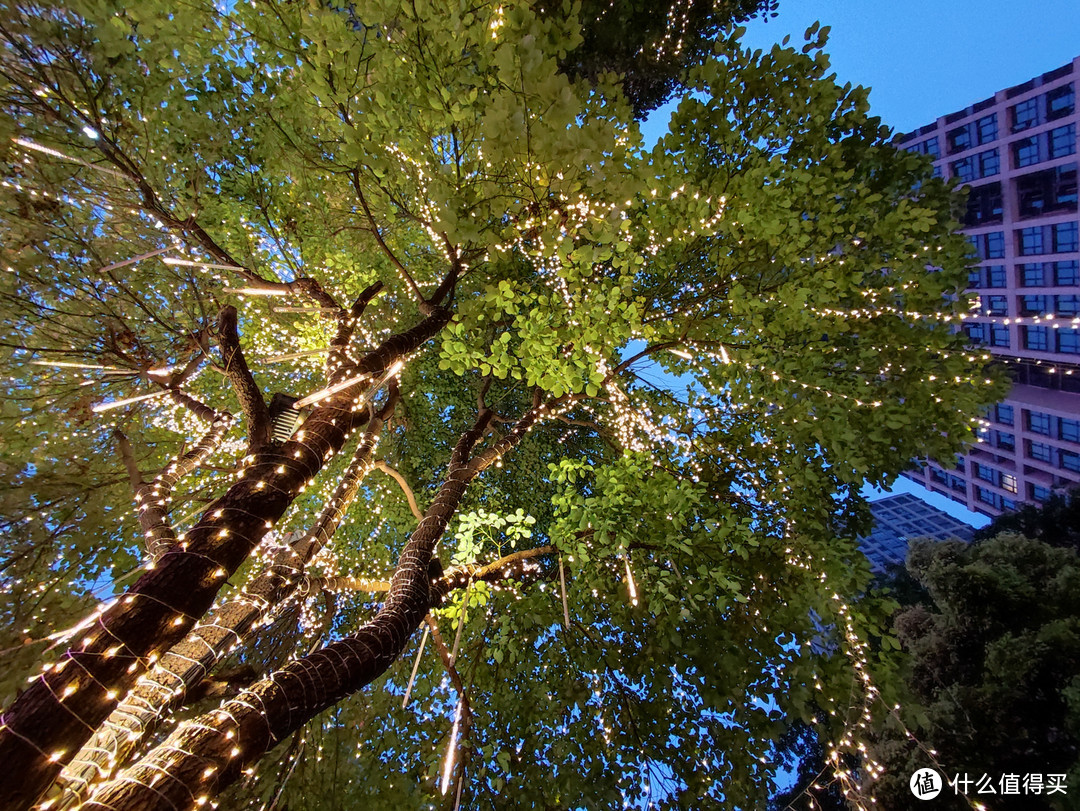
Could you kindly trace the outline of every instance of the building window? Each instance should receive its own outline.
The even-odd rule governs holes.
[[[996,407],[996,421],[1001,424],[1010,426],[1014,425],[1014,410],[1013,406],[1004,404],[998,404]]]
[[[1055,253],[1062,253],[1077,252],[1080,241],[1080,233],[1077,222],[1066,222],[1057,224],[1052,227],[1053,249]]]
[[[993,265],[984,267],[970,269],[968,275],[968,288],[973,289],[987,288],[992,289],[1006,288],[1006,270],[1004,265]]]
[[[1000,181],[969,189],[965,222],[968,227],[1001,222],[1003,214],[1003,205]]]
[[[979,323],[970,323],[963,326],[964,330],[967,335],[968,339],[971,344],[982,344],[987,342],[987,332],[986,325]]]
[[[996,483],[998,479],[997,475],[997,471],[987,466],[977,463],[973,463],[973,473],[976,478],[992,483]]]
[[[945,485],[948,485],[948,476],[941,470],[931,467],[930,474],[932,481]]]
[[[1017,493],[1017,480],[1015,475],[1002,473],[1000,483],[1001,489],[1011,493]]]
[[[1080,454],[1072,451],[1062,450],[1059,453],[1059,466],[1064,469],[1075,472],[1080,472]]]
[[[1011,452],[1015,451],[1015,435],[1011,433],[996,431],[996,444],[999,449],[1005,450]]]
[[[960,181],[965,183],[973,181],[976,177],[975,166],[975,158],[972,156],[951,162],[953,176]]]
[[[1028,485],[1030,499],[1038,502],[1044,502],[1050,499],[1051,493],[1050,488],[1032,483]]]
[[[1077,177],[1076,164],[1070,164],[1031,173],[1018,178],[1016,184],[1019,215],[1023,217],[1037,216],[1048,212],[1060,210],[1076,210],[1077,198]]]
[[[1055,285],[1060,286],[1067,286],[1080,284],[1080,262],[1076,261],[1059,261],[1054,264],[1054,273]]]
[[[1037,98],[1032,98],[1022,102],[1018,103],[1011,108],[1012,132],[1018,132],[1035,126],[1039,123],[1038,114],[1038,102]]]
[[[990,325],[990,345],[996,347],[1006,348],[1010,347],[1009,327],[997,324]]]
[[[1026,412],[1027,418],[1027,429],[1033,433],[1049,436],[1051,435],[1051,419],[1050,415],[1039,412]]]
[[[1055,297],[1055,305],[1054,310],[1056,315],[1072,317],[1080,314],[1080,296],[1074,295],[1061,295]]]
[[[1046,95],[1047,111],[1047,120],[1054,120],[1070,114],[1075,110],[1073,85],[1070,83],[1049,91]]]
[[[1018,242],[1018,251],[1021,256],[1037,255],[1045,253],[1044,249],[1043,228],[1040,226],[1036,226],[1022,229],[1017,232],[1019,237]]]
[[[1015,168],[1020,168],[1035,164],[1041,161],[1040,151],[1039,147],[1040,143],[1038,136],[1030,136],[1014,142],[1012,145]]]
[[[978,235],[970,235],[965,238],[972,247],[979,260],[1004,258],[1004,232],[997,231]]]
[[[1039,461],[1050,463],[1052,456],[1052,446],[1042,443],[1028,441],[1028,451],[1027,456],[1032,459]]]
[[[993,113],[977,120],[975,126],[978,142],[980,144],[987,144],[997,139],[997,120],[996,113]]]
[[[1059,430],[1058,435],[1061,440],[1080,444],[1080,420],[1065,419],[1063,418],[1059,420]]]
[[[973,145],[971,136],[970,125],[967,124],[949,131],[946,133],[949,154],[951,154],[965,150],[969,148]]]
[[[1023,348],[1038,351],[1047,351],[1048,345],[1048,332],[1046,327],[1037,326],[1021,326]]]
[[[1029,316],[1040,315],[1046,312],[1046,297],[1041,295],[1026,295],[1020,297],[1020,309],[1019,314],[1022,316]]]
[[[1069,124],[1052,130],[1048,133],[1049,149],[1049,158],[1057,158],[1073,154],[1076,152],[1076,131],[1075,124]]]
[[[976,498],[981,502],[992,506],[996,506],[996,496],[993,492],[981,487],[976,487]]]
[[[994,316],[1008,316],[1008,301],[1006,296],[998,295],[985,296],[985,310],[986,314]]]
[[[998,174],[1000,171],[1000,161],[999,152],[996,148],[980,153],[978,157],[979,165],[979,176],[984,178]]]
[[[1001,499],[1001,509],[1004,511],[1015,511],[1017,506],[1016,501],[1012,499],[1008,499],[1003,497]]]
[[[1031,263],[1019,265],[1021,285],[1023,287],[1040,287],[1045,285],[1045,278],[1044,267],[1042,263]]]
[[[928,155],[934,158],[940,157],[940,150],[937,136],[934,136],[924,141],[914,144],[906,148],[907,151],[915,153]]]
[[[1058,352],[1065,354],[1080,354],[1080,332],[1076,329],[1060,329],[1056,331],[1057,335],[1057,346]]]

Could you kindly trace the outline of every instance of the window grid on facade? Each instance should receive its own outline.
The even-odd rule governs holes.
[[[1050,420],[1050,415],[1039,412],[1027,412],[1027,429],[1034,433],[1049,436],[1051,435]]]
[[[1046,351],[1048,348],[1048,331],[1046,327],[1040,326],[1021,326],[1022,338],[1022,344],[1025,349],[1037,351]]]
[[[1046,296],[1042,295],[1025,295],[1020,297],[1019,315],[1024,316],[1035,316],[1044,314],[1047,309]]]
[[[1052,448],[1049,444],[1028,441],[1027,456],[1032,459],[1048,463],[1052,460]]]
[[[1051,159],[1074,154],[1076,150],[1076,125],[1071,123],[1054,129],[1048,133],[1049,155]]]
[[[927,469],[922,481],[956,500],[991,515],[1027,499],[1046,498],[1057,487],[1080,480],[1080,320],[1080,228],[1078,182],[1080,117],[1075,98],[1079,60],[996,94],[979,104],[946,116],[912,134],[909,149],[929,155],[929,138],[938,137],[939,154],[934,166],[968,187],[967,208],[962,214],[963,227],[974,253],[968,287],[977,294],[963,329],[983,350],[1012,361],[1015,400],[987,410],[988,425],[979,431],[979,447],[957,463],[956,474],[946,464]]]
[[[1037,98],[1032,98],[1014,105],[1011,109],[1011,117],[1012,123],[1011,128],[1013,132],[1018,132],[1035,126],[1039,123]]]
[[[1041,287],[1045,285],[1045,276],[1043,263],[1028,263],[1019,265],[1021,287]]]
[[[1047,120],[1055,120],[1072,113],[1075,107],[1073,85],[1070,83],[1048,91],[1046,95]]]
[[[1075,472],[1080,472],[1080,453],[1066,450],[1061,450],[1059,453],[1059,466],[1063,469]]]
[[[1057,330],[1057,351],[1064,354],[1070,354],[1075,355],[1080,354],[1080,331],[1070,328]]]
[[[1067,286],[1080,284],[1080,262],[1076,261],[1060,261],[1054,263],[1054,273],[1055,285],[1060,286]]]
[[[1059,422],[1058,433],[1058,438],[1064,441],[1080,444],[1080,420],[1061,418]]]

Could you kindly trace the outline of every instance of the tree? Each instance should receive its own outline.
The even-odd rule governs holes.
[[[1077,588],[1080,573],[1075,550],[1005,532],[975,543],[918,541],[909,550],[907,570],[926,590],[926,598],[904,608],[895,618],[896,633],[908,656],[906,681],[913,698],[907,718],[922,748],[912,747],[906,729],[892,723],[872,750],[890,769],[878,789],[879,800],[891,807],[909,796],[906,779],[915,769],[936,764],[928,757],[931,749],[950,780],[965,772],[974,782],[989,774],[997,792],[1003,775],[1038,775],[1047,786],[1050,774],[1068,775],[1067,784],[1072,786],[1077,775],[1080,711],[1077,688],[1080,683],[1080,605]],[[995,797],[998,808],[1067,808],[1068,798],[1057,792],[1033,794],[1018,785],[1018,794]],[[956,799],[956,808],[968,805]]]
[[[951,233],[950,194],[921,159],[893,149],[861,90],[832,83],[816,29],[803,48],[748,53],[732,33],[684,80],[689,88],[662,142],[646,150],[615,76],[570,81],[559,61],[583,42],[575,16],[537,18],[527,6],[372,3],[350,13],[298,4],[161,7],[85,0],[56,8],[7,3],[2,19],[5,138],[5,359],[11,369],[4,406],[9,614],[18,652],[0,734],[4,807],[26,808],[53,785],[50,803],[114,809],[202,805],[242,777],[327,777],[303,757],[323,747],[409,780],[336,782],[335,791],[411,805],[441,788],[474,804],[497,802],[487,789],[521,794],[537,805],[581,804],[584,798],[691,805],[710,797],[751,806],[773,783],[764,758],[788,715],[809,717],[814,702],[856,726],[876,692],[859,657],[873,609],[846,605],[867,579],[840,516],[855,508],[864,479],[883,484],[917,456],[949,457],[970,437],[976,407],[998,393],[956,331],[966,243]],[[803,646],[832,622],[849,657],[817,658]],[[217,710],[197,703],[161,726],[186,698],[225,693]],[[414,632],[424,624],[438,655],[413,653]],[[423,689],[424,708],[390,713],[390,705]],[[381,745],[356,749],[359,727],[381,731]],[[38,669],[42,640],[67,649]],[[263,678],[240,689],[231,674],[255,670]],[[279,765],[263,757],[288,738]],[[381,689],[341,703],[378,679]],[[275,799],[299,788],[272,782]]]
[[[666,100],[685,75],[687,66],[701,64],[711,52],[714,40],[725,25],[733,21],[742,22],[758,14],[775,16],[776,1],[772,0],[716,0],[709,2],[694,1],[668,5],[643,0],[629,0],[615,4],[605,0],[587,0],[581,5],[582,42],[559,61],[561,69],[572,77],[581,77],[595,81],[604,73],[614,73],[621,78],[620,87],[638,114],[650,111]]]

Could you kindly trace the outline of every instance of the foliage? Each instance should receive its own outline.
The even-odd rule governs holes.
[[[621,76],[621,88],[639,115],[654,108],[668,98],[681,80],[688,65],[702,63],[710,53],[714,39],[727,23],[743,21],[758,14],[775,16],[776,0],[724,0],[659,3],[643,0],[615,3],[604,0],[583,0],[579,14],[583,24],[583,41],[560,61],[563,69],[571,76],[594,80],[606,72]]]
[[[795,772],[792,787],[770,798],[769,811],[781,811],[806,806],[810,800],[804,794],[810,789],[814,805],[810,806],[825,811],[847,811],[849,808],[837,783],[828,781],[831,770],[826,760],[827,754],[820,736],[816,730],[802,723],[794,723],[777,742],[784,767]],[[811,789],[815,785],[820,786],[818,790]]]
[[[2,689],[10,697],[33,670],[44,639],[77,623],[95,599],[121,595],[183,557],[168,556],[148,574],[116,431],[132,439],[134,462],[149,478],[206,426],[164,397],[96,413],[91,406],[175,387],[249,420],[173,492],[170,520],[180,529],[203,525],[206,504],[240,489],[256,412],[223,359],[219,310],[237,303],[244,351],[261,392],[312,393],[334,379],[325,355],[275,358],[328,347],[354,298],[376,281],[386,288],[364,311],[349,351],[353,360],[446,306],[452,318],[433,340],[400,358],[399,404],[377,448],[430,515],[455,446],[483,412],[493,421],[478,451],[494,453],[524,413],[541,418],[463,494],[440,555],[446,563],[488,563],[509,552],[553,546],[517,577],[473,590],[462,620],[460,592],[434,611],[446,632],[461,618],[460,661],[451,676],[428,648],[407,708],[401,710],[416,639],[373,686],[304,725],[233,790],[229,803],[276,796],[303,807],[412,807],[434,800],[456,708],[465,693],[472,714],[457,776],[469,807],[498,806],[503,795],[540,807],[629,804],[762,806],[774,783],[768,758],[788,719],[834,710],[837,736],[859,719],[858,634],[881,634],[880,607],[846,605],[869,577],[836,517],[857,511],[862,482],[886,483],[918,457],[950,458],[971,436],[971,416],[1000,390],[957,334],[966,246],[949,214],[952,195],[921,158],[894,149],[859,88],[834,84],[816,27],[803,47],[751,52],[728,30],[681,80],[688,87],[661,142],[646,150],[618,76],[563,69],[592,34],[571,14],[535,15],[527,4],[369,2],[349,13],[294,2],[170,6],[77,0],[61,7],[0,3],[4,126],[20,140],[4,141],[3,360],[7,367],[3,488],[6,649],[19,648]],[[305,574],[317,578],[389,579],[418,524],[398,483],[373,471],[342,525]],[[371,595],[346,589],[329,602],[304,592],[274,607],[226,660],[268,673],[324,641],[348,637],[380,608]],[[343,471],[348,453],[332,453],[247,561],[231,568],[219,599],[234,595],[261,570],[285,532],[310,527]],[[815,657],[808,643],[830,625],[838,627],[842,656]],[[160,653],[165,632],[146,626],[147,652]],[[245,286],[285,293],[286,298],[237,294]]]
[[[914,542],[909,552],[908,570],[928,592],[928,598],[897,613],[895,630],[910,660],[905,677],[913,699],[907,718],[922,745],[933,749],[949,780],[965,771],[973,781],[988,773],[995,782],[1004,774],[1067,774],[1070,788],[1079,776],[1080,693],[1080,570],[1075,551],[1005,532],[967,546],[961,542]],[[887,766],[889,775],[878,783],[878,799],[888,807],[901,807],[909,795],[906,779],[917,768],[933,765],[926,752],[912,748],[903,729],[892,724],[872,750]],[[996,796],[995,808],[1070,808],[1068,796]]]

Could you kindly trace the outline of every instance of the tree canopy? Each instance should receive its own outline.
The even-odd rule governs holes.
[[[920,745],[912,745],[908,729],[890,722],[871,751],[889,770],[877,789],[878,799],[888,807],[903,805],[908,793],[907,776],[919,768],[935,765],[950,781],[965,775],[971,782],[959,788],[975,799],[978,781],[989,775],[995,807],[1023,809],[1071,808],[1068,789],[1075,785],[1080,741],[1080,607],[1076,550],[1005,531],[973,543],[916,541],[909,551],[907,573],[924,589],[922,597],[898,612],[893,623],[905,654],[905,681],[913,699],[904,714]],[[1068,787],[1065,793],[1050,790],[1053,774]],[[1014,775],[1015,793],[1005,793],[1001,780]],[[968,807],[968,803],[954,796],[952,808]],[[1035,776],[1037,788],[1029,784],[1029,775]]]
[[[967,243],[953,232],[953,196],[921,157],[895,150],[860,88],[835,84],[816,27],[801,46],[750,52],[731,29],[680,80],[687,89],[662,139],[645,146],[619,75],[565,69],[590,32],[570,7],[537,15],[529,4],[369,2],[347,10],[297,2],[164,4],[79,0],[62,5],[0,3],[3,200],[3,483],[4,651],[1,805],[129,809],[248,802],[326,807],[499,806],[661,805],[761,807],[776,776],[769,759],[789,717],[828,724],[838,748],[850,749],[876,696],[865,639],[885,618],[849,601],[869,580],[851,537],[864,480],[883,485],[919,457],[949,458],[972,437],[973,414],[1000,391],[958,333]],[[814,653],[825,635],[839,655]]]

